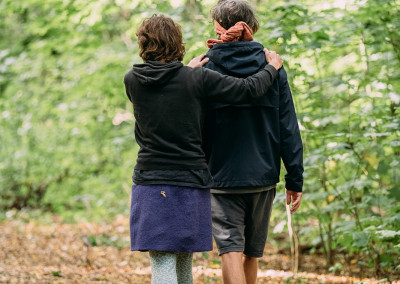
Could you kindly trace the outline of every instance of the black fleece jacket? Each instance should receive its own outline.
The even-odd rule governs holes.
[[[158,62],[145,62],[147,63],[134,65],[132,70],[127,73],[124,79],[127,95],[134,107],[135,125],[135,135],[136,141],[140,147],[135,170],[196,170],[207,169],[207,166],[204,153],[201,147],[202,141],[202,130],[205,117],[207,101],[238,104],[248,102],[267,93],[278,73],[273,66],[267,65],[256,74],[245,79],[239,79],[219,74],[220,73],[202,68],[192,68],[184,66],[179,62],[162,63]]]
[[[292,97],[285,69],[281,68],[277,79],[269,90],[266,95],[248,104],[236,105],[213,103],[209,105],[204,133],[204,147],[210,171],[214,179],[214,188],[224,192],[235,193],[233,188],[264,187],[276,184],[279,180],[282,159],[287,171],[285,178],[287,190],[302,192],[303,182],[303,147]],[[265,58],[262,45],[256,42],[241,41],[224,43],[214,45],[206,54],[211,60],[204,66],[220,73],[243,78],[251,75],[257,72],[267,64]]]

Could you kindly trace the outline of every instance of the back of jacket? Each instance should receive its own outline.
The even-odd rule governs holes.
[[[206,105],[207,101],[238,104],[251,101],[265,94],[278,74],[272,65],[268,65],[255,75],[247,78],[241,79],[222,75],[216,72],[202,68],[192,68],[185,66],[180,62],[175,61],[164,63],[152,61],[141,64],[135,64],[131,70],[125,75],[124,81],[127,95],[134,107],[135,125],[135,139],[140,148],[135,169],[144,171],[163,170],[201,170],[208,169],[202,147],[202,130],[206,112]]]
[[[209,104],[204,130],[203,145],[210,171],[214,179],[214,188],[219,189],[227,188],[268,186],[276,184],[279,180],[281,157],[287,170],[286,181],[286,189],[301,192],[303,183],[303,148],[290,88],[288,84],[286,71],[281,68],[277,79],[269,90],[267,95],[248,104],[236,105],[213,103]],[[266,65],[265,57],[262,44],[247,41],[223,43],[214,45],[207,53],[210,60],[204,67],[214,70],[220,73],[237,77],[246,77],[255,73]]]

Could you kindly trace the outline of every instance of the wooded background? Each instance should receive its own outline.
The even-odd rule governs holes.
[[[129,215],[131,177],[138,149],[134,139],[132,107],[125,95],[123,77],[134,63],[140,63],[135,33],[143,19],[155,13],[167,14],[182,25],[186,52],[184,63],[207,51],[206,40],[215,36],[209,10],[217,1],[205,0],[138,1],[134,0],[1,0],[0,5],[0,219],[22,216],[44,220],[53,214],[60,215],[65,223],[86,220],[104,222],[119,214]],[[347,264],[357,263],[362,269],[374,269],[377,274],[390,277],[400,272],[400,114],[400,0],[326,0],[283,1],[259,0],[253,2],[259,15],[260,29],[254,39],[282,55],[290,82],[304,145],[305,180],[303,202],[298,212],[293,215],[294,228],[304,251],[324,254],[330,271],[339,271]],[[278,247],[285,232],[284,188],[281,182],[274,207],[269,242]]]

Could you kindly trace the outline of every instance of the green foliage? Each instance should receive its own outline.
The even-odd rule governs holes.
[[[106,234],[101,234],[103,235],[95,236],[83,236],[82,239],[84,241],[85,245],[89,247],[106,246],[112,246],[118,249],[121,249],[125,247],[128,247],[129,245],[126,240],[119,238],[116,236],[110,236]]]
[[[36,208],[60,214],[69,222],[83,217],[101,221],[118,213],[128,214],[131,175],[138,149],[133,137],[132,107],[124,95],[123,76],[132,63],[140,63],[135,33],[142,19],[156,13],[166,13],[182,25],[186,50],[185,63],[206,50],[205,40],[215,36],[208,12],[215,1],[135,1],[119,0],[89,1],[80,0],[18,1],[5,0],[0,2],[0,173],[0,210]],[[338,271],[356,262],[361,267],[376,269],[376,273],[390,279],[399,266],[400,216],[400,11],[400,0],[305,1],[293,2],[264,0],[257,2],[261,30],[255,35],[256,40],[283,56],[290,81],[305,148],[305,191],[301,208],[293,217],[300,242],[324,253],[331,271]],[[283,206],[276,204],[272,220],[280,224],[285,211]],[[276,199],[279,204],[284,198],[282,189]]]
[[[273,9],[274,18],[264,27],[270,32],[259,38],[262,42],[287,55],[286,69],[292,78],[292,88],[305,148],[305,193],[302,208],[295,218],[300,230],[300,242],[321,245],[329,266],[336,271],[340,261],[347,265],[355,260],[360,265],[375,269],[377,274],[388,275],[399,265],[399,249],[392,246],[399,243],[400,224],[397,220],[400,209],[398,201],[400,185],[399,111],[400,99],[400,66],[399,47],[400,10],[398,1],[356,1],[352,2],[329,2],[311,7],[311,3],[286,3]],[[265,11],[268,18],[272,14]]]
[[[114,216],[118,211],[127,213],[129,200],[130,178],[138,149],[133,136],[133,124],[132,107],[124,94],[123,77],[133,62],[140,62],[135,36],[136,29],[144,18],[158,12],[167,12],[175,19],[181,22],[187,9],[180,6],[174,8],[166,0],[155,3],[140,1],[46,1],[33,1],[3,1],[0,5],[0,17],[5,20],[0,23],[0,124],[1,141],[0,150],[0,209],[43,208],[63,215],[68,220],[84,216],[100,220],[106,215]],[[197,25],[198,30],[188,30],[185,25],[185,40],[187,44],[187,55],[192,57],[205,50],[198,35],[204,33],[206,25]],[[188,21],[200,20],[207,23],[204,16],[200,15]],[[198,3],[192,8],[197,10]]]
[[[61,271],[53,271],[51,272],[53,276],[58,277],[63,277],[61,273],[59,272]]]

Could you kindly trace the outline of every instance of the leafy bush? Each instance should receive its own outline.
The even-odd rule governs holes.
[[[166,13],[182,24],[187,53],[184,62],[206,51],[205,39],[215,37],[208,14],[211,3],[207,1],[139,1],[116,0],[96,1],[40,1],[36,0],[18,1],[5,0],[0,3],[0,145],[0,210],[36,208],[60,214],[68,221],[83,217],[98,220],[129,210],[130,177],[138,148],[133,137],[132,107],[124,95],[123,76],[133,62],[139,62],[135,33],[143,18],[157,12]],[[399,269],[400,201],[400,129],[399,125],[400,81],[400,3],[395,0],[273,2],[268,0],[258,4],[261,28],[254,38],[267,47],[282,54],[289,77],[305,148],[305,173],[304,200],[299,212],[293,216],[301,244],[312,247],[311,251],[323,253],[331,270],[337,272],[357,262],[362,270],[371,268],[388,279]],[[285,213],[284,206],[276,205],[272,221],[280,222]],[[283,189],[276,200],[283,201]]]

